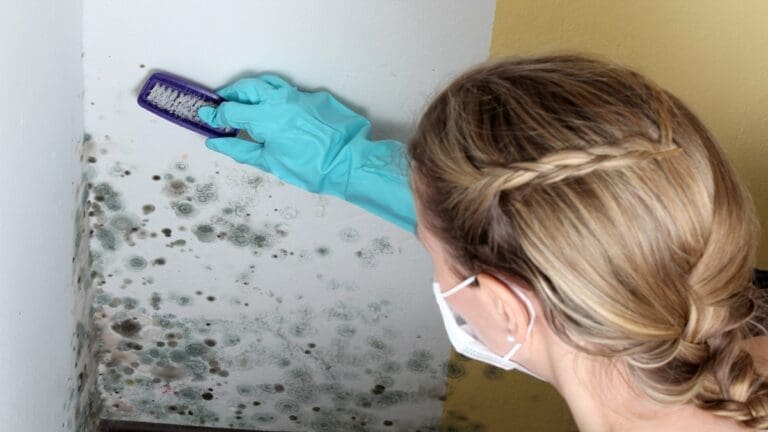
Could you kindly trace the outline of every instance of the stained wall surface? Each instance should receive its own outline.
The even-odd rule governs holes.
[[[3,297],[0,303],[0,415],[3,431],[73,431],[75,420],[73,414],[79,403],[78,375],[82,370],[81,354],[84,332],[76,332],[76,320],[84,305],[75,285],[75,245],[78,240],[76,221],[78,214],[77,192],[80,185],[80,147],[83,127],[81,49],[81,6],[79,0],[4,2],[0,16],[0,92],[5,102],[0,105],[0,181],[4,189],[0,196],[0,288]]]
[[[432,272],[428,256],[410,234],[336,199],[309,194],[205,149],[202,138],[139,109],[135,102],[137,88],[152,70],[167,70],[215,88],[239,77],[267,71],[279,73],[305,89],[327,88],[373,120],[375,137],[406,140],[429,95],[450,77],[487,56],[494,3],[450,1],[393,2],[369,1],[234,1],[223,3],[188,1],[180,9],[170,2],[85,0],[84,47],[87,167],[93,309],[99,359],[99,393],[107,418],[276,430],[434,430],[441,414],[449,347],[430,289]]]

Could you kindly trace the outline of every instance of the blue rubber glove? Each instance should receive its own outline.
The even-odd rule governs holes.
[[[411,232],[415,232],[416,217],[408,177],[408,171],[403,144],[391,140],[374,142],[369,139],[370,122],[342,104],[327,92],[304,93],[275,75],[262,75],[256,78],[243,79],[218,91],[219,95],[228,101],[216,108],[203,106],[198,112],[199,117],[212,126],[245,129],[256,142],[237,138],[213,138],[207,140],[206,147],[229,156],[238,162],[248,164],[275,175],[285,182],[315,193],[337,196]]]

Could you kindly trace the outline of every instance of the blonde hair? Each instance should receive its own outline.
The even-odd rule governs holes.
[[[638,388],[658,402],[669,404],[689,403],[752,428],[768,428],[768,387],[743,344],[748,338],[766,333],[757,317],[767,309],[751,279],[760,230],[751,199],[709,131],[681,101],[631,69],[578,55],[550,55],[506,60],[477,67],[455,80],[429,106],[409,147],[415,192],[425,213],[424,225],[446,245],[457,276],[492,272],[518,276],[531,285],[540,298],[549,324],[563,340],[590,354],[621,360]]]

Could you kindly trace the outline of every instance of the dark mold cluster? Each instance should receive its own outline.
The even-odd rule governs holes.
[[[106,415],[111,418],[258,429],[295,426],[297,430],[326,431],[437,430],[437,419],[427,419],[422,425],[399,417],[396,410],[418,404],[438,403],[443,397],[441,382],[446,373],[456,375],[457,365],[439,363],[428,350],[399,350],[398,333],[386,325],[394,306],[386,299],[355,303],[344,300],[346,294],[361,290],[355,282],[332,279],[320,281],[339,301],[317,309],[304,305],[302,294],[291,299],[258,284],[257,264],[253,264],[231,284],[242,296],[203,287],[169,286],[156,276],[162,272],[181,271],[175,253],[195,253],[196,248],[223,247],[256,263],[289,260],[323,259],[335,254],[329,245],[321,244],[293,252],[285,239],[291,237],[288,222],[301,216],[298,210],[290,206],[267,207],[272,219],[256,222],[249,203],[264,185],[262,176],[245,176],[239,181],[246,192],[242,202],[223,201],[217,180],[202,180],[191,173],[187,162],[177,162],[168,172],[142,176],[137,168],[129,181],[143,181],[157,192],[156,199],[131,203],[112,182],[87,183],[88,194],[83,202],[90,220],[91,252],[87,281],[94,290],[91,310],[99,364],[98,384]],[[375,237],[349,257],[365,268],[375,267],[382,257],[400,253],[387,237]],[[339,230],[337,240],[349,245],[361,242],[361,234],[352,227]],[[205,316],[205,308],[227,305],[231,315],[225,319]],[[272,307],[261,307],[245,314],[250,302],[270,300]],[[413,384],[414,375],[421,375],[435,386]],[[167,254],[150,253],[160,245]],[[124,178],[126,169],[120,168],[118,178]],[[201,263],[207,271],[213,268],[210,263]],[[143,242],[152,242],[153,247],[143,247]],[[165,217],[163,226],[154,220]]]

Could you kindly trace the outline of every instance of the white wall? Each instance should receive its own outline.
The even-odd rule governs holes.
[[[79,161],[82,132],[81,7],[79,0],[6,1],[0,3],[0,91],[3,102],[0,107],[0,180],[3,190],[0,194],[0,339],[0,429],[10,431],[56,431],[71,430],[71,416],[74,404],[75,368],[73,333],[75,329],[75,291],[72,286],[76,201],[75,191],[81,172]]]
[[[493,0],[341,1],[132,1],[86,0],[84,24],[86,130],[92,137],[92,194],[96,283],[100,292],[95,303],[105,355],[100,381],[108,417],[179,423],[201,423],[248,428],[292,430],[356,430],[368,418],[367,430],[416,430],[440,418],[443,369],[449,346],[430,288],[432,270],[427,256],[414,237],[339,200],[308,194],[205,149],[202,138],[137,108],[135,92],[152,69],[166,70],[217,88],[240,76],[267,71],[280,73],[304,88],[325,87],[370,116],[377,137],[406,139],[430,94],[450,77],[487,57],[494,9]],[[274,245],[268,248],[236,247],[226,238],[202,243],[191,231],[203,223],[231,236],[237,223],[276,234]],[[195,209],[191,215],[178,215],[177,204],[190,203]],[[130,265],[136,255],[150,262],[143,269]],[[387,394],[371,395],[376,383],[386,383]],[[205,338],[216,339],[215,347],[201,348]],[[138,231],[124,235],[120,231],[134,223]],[[210,401],[199,396],[209,388],[214,389]],[[168,346],[169,331],[178,346]],[[174,194],[173,181],[182,192]],[[150,264],[159,257],[164,264]]]

